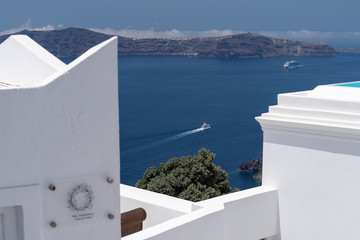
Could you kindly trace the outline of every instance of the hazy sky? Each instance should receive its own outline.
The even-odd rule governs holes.
[[[360,0],[354,0],[249,0],[86,0],[1,0],[0,21],[0,34],[12,29],[31,28],[52,29],[56,28],[77,27],[117,30],[148,31],[162,32],[175,29],[181,32],[185,31],[190,32],[215,30],[219,31],[228,30],[236,32],[266,32],[276,34],[302,34],[301,38],[319,40],[317,37],[324,38],[325,41],[335,37],[337,32],[338,37],[348,38],[355,42],[360,39]],[[320,33],[328,35],[321,36]]]

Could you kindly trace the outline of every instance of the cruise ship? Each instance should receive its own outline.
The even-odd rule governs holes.
[[[297,61],[293,60],[289,61],[288,61],[284,63],[284,69],[290,69],[288,70],[299,68],[300,66],[300,65]]]

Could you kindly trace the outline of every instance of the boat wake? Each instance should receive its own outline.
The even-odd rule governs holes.
[[[131,154],[139,152],[145,150],[153,148],[176,140],[205,130],[209,128],[200,127],[196,129],[188,131],[169,137],[153,142],[137,147],[130,149],[124,152],[124,154]]]

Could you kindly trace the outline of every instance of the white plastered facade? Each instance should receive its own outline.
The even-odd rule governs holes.
[[[358,224],[360,193],[358,186],[360,179],[360,88],[335,85],[319,86],[311,91],[283,94],[278,95],[278,105],[269,107],[269,112],[257,118],[261,125],[264,133],[264,142],[263,185],[278,189],[279,209],[279,234],[276,239],[288,240],[349,239],[358,239]]]
[[[17,216],[21,234],[12,239],[50,239],[54,240],[73,239],[95,240],[102,239],[119,239],[120,235],[119,158],[118,76],[117,69],[117,38],[112,38],[92,48],[70,64],[65,64],[45,50],[27,36],[17,35],[9,38],[0,45],[0,145],[1,157],[0,180],[0,210],[14,208],[20,212]],[[70,208],[70,199],[76,205],[77,198],[86,191],[93,201],[85,206],[87,216],[83,217],[79,211]],[[87,184],[86,188],[74,193],[70,191],[81,184]],[[107,206],[99,203],[105,194],[111,201],[106,202]],[[51,183],[57,187],[54,191],[48,190]],[[112,220],[108,217],[109,213],[116,215]],[[113,180],[113,184],[107,183],[110,176]],[[73,193],[73,199],[69,197],[69,193]]]

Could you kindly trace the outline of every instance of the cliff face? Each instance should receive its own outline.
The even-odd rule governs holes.
[[[339,54],[331,47],[324,43],[316,42],[305,42],[277,39],[254,34],[248,33],[222,37],[203,38],[185,39],[187,40],[174,39],[128,39],[119,43],[119,55],[190,55],[207,58],[253,58],[266,57],[289,56],[335,56]]]
[[[118,55],[187,55],[205,58],[255,58],[266,57],[289,56],[335,56],[339,54],[331,47],[324,43],[316,42],[305,42],[277,39],[250,33],[219,37],[202,38],[184,39],[162,39],[158,38],[144,39],[132,39],[119,36],[118,43]],[[48,31],[31,31],[25,30],[18,33],[27,35],[33,39],[57,57],[77,57],[93,46],[113,36],[91,31],[86,29],[74,28],[67,29]],[[6,39],[9,35],[0,36],[0,43]]]

